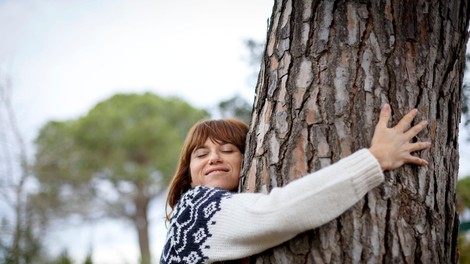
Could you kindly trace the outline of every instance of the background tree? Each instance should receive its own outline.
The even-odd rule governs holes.
[[[11,79],[6,75],[1,75],[0,80],[0,165],[0,244],[0,263],[7,263],[15,264],[24,263],[31,263],[33,260],[38,261],[42,261],[43,253],[43,248],[41,238],[45,232],[45,221],[39,222],[30,204],[29,192],[27,186],[31,178],[30,163],[24,137],[17,121],[17,117],[12,105],[12,97],[13,89]]]
[[[459,260],[459,264],[469,264],[470,262],[470,243],[468,239],[466,239],[464,235],[460,235],[459,238]]]
[[[247,65],[249,66],[251,73],[248,77],[249,83],[250,83],[249,87],[255,87],[258,74],[259,74],[260,66],[261,63],[263,58],[263,52],[265,48],[266,44],[265,42],[259,42],[253,39],[248,39],[244,41],[248,54],[248,58],[246,58]]]
[[[427,129],[418,139],[434,142],[432,148],[418,154],[430,161],[429,167],[405,166],[398,170],[386,173],[385,183],[367,194],[365,198],[341,216],[320,228],[304,234],[255,258],[258,263],[456,263],[458,220],[455,208],[455,191],[458,167],[458,146],[457,139],[461,108],[460,100],[470,13],[468,1],[457,0],[423,1],[341,1],[276,0],[274,6],[267,43],[259,78],[242,174],[247,176],[242,182],[242,191],[269,190],[337,161],[358,149],[369,146],[380,107],[385,103],[392,104],[394,125],[411,108],[419,108],[420,114],[416,120],[426,119],[430,122]]]
[[[457,208],[459,213],[461,214],[463,213],[465,209],[470,209],[470,176],[468,176],[461,179],[457,182],[457,190],[456,188],[457,196],[457,203],[458,207]]]
[[[468,217],[470,209],[470,176],[468,176],[463,178],[458,181],[456,190],[457,196],[457,209],[459,213],[460,217],[459,241],[458,245],[460,254],[459,263],[462,264],[470,264],[470,240],[468,239],[468,235],[470,231],[470,218]]]
[[[48,123],[41,129],[36,141],[37,150],[35,172],[41,188],[36,200],[40,202],[36,205],[45,215],[52,214],[62,217],[77,213],[96,219],[105,216],[130,220],[137,231],[142,263],[150,263],[150,253],[148,231],[148,209],[152,200],[163,192],[174,171],[181,145],[188,130],[196,121],[207,116],[206,111],[195,108],[177,98],[163,98],[150,93],[143,94],[118,94],[96,105],[87,115],[75,120]]]
[[[461,179],[457,183],[456,193],[457,195],[457,210],[460,216],[460,228],[459,230],[462,236],[465,236],[470,230],[470,175]],[[470,247],[468,251],[470,253]]]
[[[462,90],[462,114],[464,118],[465,122],[464,124],[467,129],[470,128],[470,113],[469,109],[470,103],[470,85],[468,82],[469,78],[467,78],[467,82],[464,82]],[[470,53],[466,55],[466,64],[465,75],[464,80],[466,76],[470,76],[469,74],[469,70],[468,66],[470,63]],[[466,139],[470,141],[470,138]]]
[[[252,109],[252,104],[248,103],[244,98],[239,95],[236,95],[228,99],[221,101],[218,105],[218,113],[222,118],[229,117],[235,117],[240,119],[248,123],[249,123],[251,119]]]

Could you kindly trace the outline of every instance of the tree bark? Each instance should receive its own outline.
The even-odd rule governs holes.
[[[460,120],[460,104],[470,6],[467,0],[407,0],[353,1],[275,0],[265,52],[258,81],[251,125],[247,141],[241,190],[247,192],[268,191],[331,164],[361,148],[369,147],[380,108],[385,103],[390,103],[393,111],[392,126],[412,108],[420,110],[416,122],[425,118],[430,124],[416,139],[433,142],[432,148],[417,154],[431,162],[428,167],[420,167],[408,165],[385,174],[385,183],[368,193],[366,197],[338,218],[319,228],[305,233],[252,259],[255,263],[456,263],[458,222],[455,207],[455,191],[458,169],[458,127]]]

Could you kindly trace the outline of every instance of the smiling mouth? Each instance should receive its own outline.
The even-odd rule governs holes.
[[[207,171],[205,175],[207,176],[213,174],[225,173],[229,171],[226,169],[211,169],[213,170],[209,170],[208,173]]]

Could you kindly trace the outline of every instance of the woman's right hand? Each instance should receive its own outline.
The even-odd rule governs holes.
[[[432,144],[429,142],[410,142],[420,131],[426,127],[427,123],[426,121],[422,121],[418,124],[410,128],[411,123],[418,113],[417,109],[413,109],[401,119],[397,125],[391,128],[388,128],[388,123],[391,116],[391,109],[389,104],[385,104],[381,110],[379,120],[375,128],[375,131],[372,139],[371,146],[369,149],[378,161],[383,171],[390,170],[398,168],[407,163],[424,166],[429,165],[427,161],[418,157],[411,155],[412,152],[418,151],[429,148]]]

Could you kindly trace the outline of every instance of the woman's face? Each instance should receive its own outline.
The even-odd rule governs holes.
[[[191,185],[196,186],[200,185],[210,187],[216,187],[225,189],[231,191],[238,187],[239,178],[242,159],[242,155],[239,149],[235,145],[228,143],[219,144],[208,138],[205,142],[204,145],[197,148],[192,152],[190,162]]]

